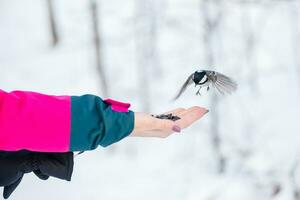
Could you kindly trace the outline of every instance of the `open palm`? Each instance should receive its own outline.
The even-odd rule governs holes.
[[[202,117],[209,111],[201,107],[195,106],[187,109],[183,108],[178,108],[174,110],[167,112],[163,114],[172,114],[181,118],[175,121],[170,120],[166,119],[159,119],[154,117],[149,114],[145,113],[135,113],[135,126],[131,136],[144,137],[157,137],[164,138],[170,135],[175,132],[179,132],[183,129],[189,126]]]

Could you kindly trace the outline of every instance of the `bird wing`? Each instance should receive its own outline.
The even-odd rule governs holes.
[[[215,80],[213,85],[215,86],[218,91],[222,94],[226,93],[230,94],[237,90],[237,86],[238,86],[236,82],[227,76],[218,72],[216,72],[216,80]]]
[[[187,86],[192,84],[193,82],[193,78],[194,74],[195,73],[191,74],[182,86],[179,92],[178,93],[173,99],[174,100],[178,99],[185,90],[186,90]]]

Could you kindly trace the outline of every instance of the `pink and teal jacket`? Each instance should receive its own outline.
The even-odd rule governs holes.
[[[32,151],[45,152],[62,152],[91,150],[97,148],[99,145],[105,147],[114,143],[122,139],[130,134],[134,127],[134,113],[128,109],[131,105],[109,99],[103,100],[99,97],[94,95],[72,96],[60,96],[46,95],[34,92],[20,91],[6,92],[0,89],[0,150],[11,151],[16,151],[24,149]]]

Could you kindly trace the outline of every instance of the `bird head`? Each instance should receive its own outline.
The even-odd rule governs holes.
[[[206,72],[204,71],[196,71],[193,76],[193,80],[195,83],[196,84],[200,84],[206,82],[207,78]]]

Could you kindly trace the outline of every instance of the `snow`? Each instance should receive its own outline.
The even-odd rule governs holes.
[[[221,28],[221,39],[214,68],[236,79],[239,84],[239,88],[236,94],[221,99],[217,108],[210,106],[211,92],[199,97],[193,95],[196,91],[191,88],[176,102],[169,102],[190,73],[204,67],[204,49],[202,41],[203,26],[199,9],[199,2],[195,0],[156,1],[160,5],[158,39],[158,49],[162,71],[160,76],[150,69],[151,91],[151,113],[158,113],[177,107],[186,107],[197,105],[209,108],[211,112],[193,126],[166,139],[144,138],[127,138],[108,148],[101,148],[75,157],[75,166],[72,181],[68,182],[52,179],[43,182],[33,175],[27,175],[11,199],[70,199],[74,200],[89,199],[99,199],[122,200],[130,199],[219,200],[266,200],[270,199],[283,200],[292,200],[292,187],[289,175],[292,166],[300,157],[299,137],[300,97],[299,75],[296,69],[292,50],[293,40],[290,27],[289,8],[299,6],[299,2],[275,4],[269,7],[258,5],[239,6],[231,2],[225,4],[226,13]],[[0,88],[8,91],[17,89],[30,90],[51,94],[61,94],[78,95],[88,93],[101,95],[99,77],[94,65],[94,50],[92,44],[91,22],[88,1],[74,0],[66,0],[54,1],[61,41],[57,47],[51,49],[45,1],[35,0],[2,0],[0,4]],[[110,96],[115,99],[132,103],[132,111],[143,111],[138,81],[138,67],[135,36],[137,24],[142,22],[136,19],[136,1],[102,0],[100,9],[103,51],[109,84]],[[244,55],[244,36],[241,28],[242,16],[246,11],[251,14],[251,25],[259,36],[258,44],[255,49],[255,63],[258,68],[258,91],[254,93],[249,85],[248,77],[252,69]],[[209,128],[211,122],[210,113],[217,111],[220,113],[221,149],[227,160],[227,168],[224,174],[216,174],[216,159],[211,144],[211,135]],[[281,184],[282,190],[277,196],[271,197],[272,186],[276,183]],[[296,178],[299,182],[299,169]],[[262,18],[267,21],[260,22]]]

